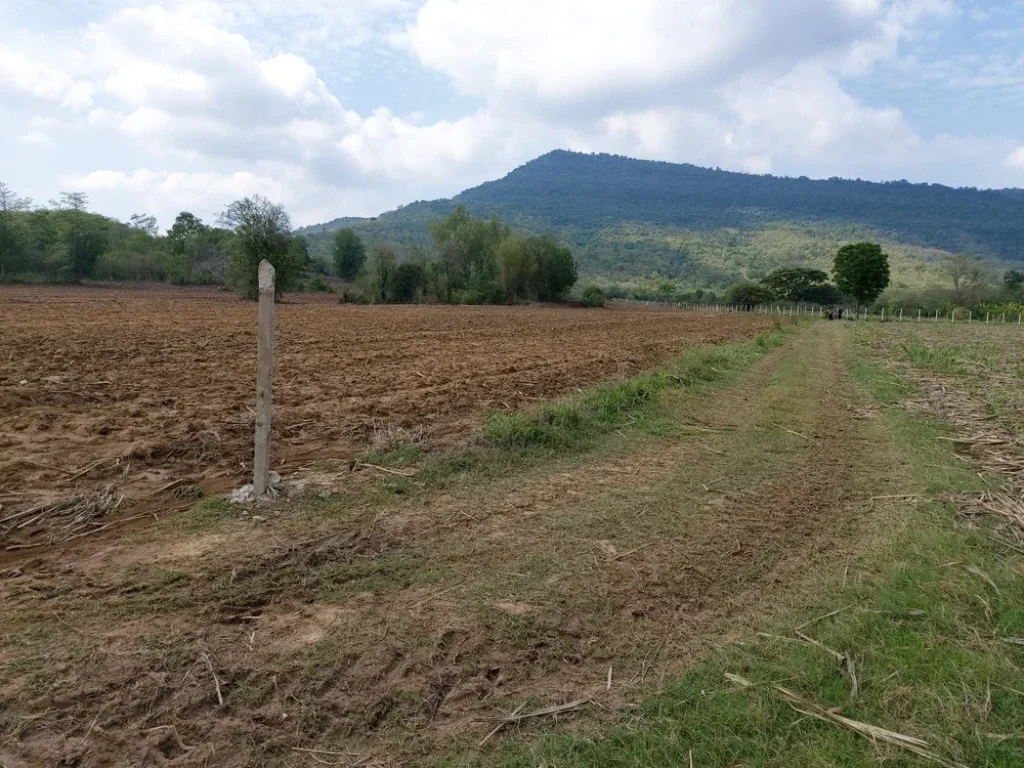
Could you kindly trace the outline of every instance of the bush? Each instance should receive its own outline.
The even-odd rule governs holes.
[[[605,304],[605,295],[603,290],[596,286],[591,285],[587,287],[584,291],[580,302],[583,307],[603,307]]]
[[[754,306],[770,302],[776,299],[775,293],[765,286],[750,282],[739,282],[730,287],[725,296],[726,303],[744,306]]]
[[[363,291],[356,287],[352,286],[348,286],[343,288],[338,298],[339,303],[346,304],[370,304],[370,299]]]
[[[328,293],[332,290],[330,286],[323,277],[319,275],[316,275],[309,280],[306,286],[306,291],[311,292]]]
[[[483,303],[483,298],[477,291],[471,290],[454,290],[452,293],[451,303],[463,305],[479,305]]]

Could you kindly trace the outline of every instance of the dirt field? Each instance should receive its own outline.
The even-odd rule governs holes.
[[[71,498],[70,516],[91,504],[119,504],[120,516],[173,508],[201,492],[223,492],[244,482],[250,467],[254,401],[255,307],[214,290],[2,288],[0,300],[0,517]],[[590,311],[566,308],[446,307],[359,307],[338,305],[321,296],[283,304],[279,307],[274,468],[286,473],[317,458],[345,458],[368,447],[375,430],[395,426],[421,431],[429,443],[446,443],[465,435],[489,409],[518,408],[602,379],[621,377],[659,363],[683,346],[752,336],[771,322],[769,318],[620,308]],[[34,546],[54,537],[27,516],[0,536],[3,547]]]
[[[210,527],[183,531],[163,525],[112,540],[76,542],[73,549],[25,562],[23,573],[0,581],[0,596],[11,609],[11,622],[0,644],[0,692],[8,714],[0,717],[0,759],[9,765],[106,764],[192,766],[420,765],[452,748],[474,750],[504,713],[588,699],[591,717],[613,712],[777,607],[812,574],[841,562],[866,523],[859,497],[866,481],[881,472],[857,447],[870,423],[857,421],[845,398],[846,376],[833,326],[822,325],[761,360],[728,389],[706,399],[669,401],[662,415],[685,432],[673,437],[615,435],[598,455],[546,462],[530,471],[426,492],[330,502],[264,520],[231,516]],[[827,434],[837,450],[822,452],[812,441]]]

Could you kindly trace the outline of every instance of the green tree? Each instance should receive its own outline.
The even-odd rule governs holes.
[[[536,266],[532,254],[526,247],[522,239],[510,236],[501,241],[496,250],[496,256],[499,278],[499,282],[505,301],[512,302],[528,297],[532,280]]]
[[[765,286],[747,281],[737,283],[730,287],[725,296],[726,303],[744,306],[755,306],[777,300],[776,294]]]
[[[158,229],[157,220],[155,216],[144,214],[133,214],[129,219],[128,224],[129,228],[143,232],[152,237],[158,236]]]
[[[772,272],[760,281],[761,285],[767,288],[782,300],[795,302],[805,300],[805,294],[828,281],[828,276],[824,271],[806,268],[779,268]]]
[[[375,302],[382,303],[390,301],[395,291],[394,285],[398,268],[396,254],[392,247],[385,245],[376,245],[373,250],[372,283],[372,295]]]
[[[867,242],[843,245],[835,257],[833,272],[838,289],[842,292],[854,297],[859,304],[873,302],[889,284],[890,276],[888,257],[878,244]]]
[[[833,285],[829,283],[825,283],[809,289],[802,295],[802,300],[808,302],[824,306],[841,304],[843,299],[839,290]]]
[[[417,300],[424,282],[424,269],[420,263],[405,262],[396,266],[391,284],[389,300],[396,303],[411,303]]]
[[[311,264],[311,258],[309,252],[308,240],[303,235],[293,235],[290,240],[288,249],[288,253],[292,268],[301,273],[307,271]]]
[[[496,287],[497,274],[496,251],[499,244],[510,235],[510,229],[495,217],[489,220],[478,219],[470,215],[463,206],[459,207],[446,218],[430,223],[429,228],[437,249],[440,268],[444,276],[444,284],[450,300],[452,291],[468,290],[484,299],[489,299],[497,293],[500,301],[500,292]]]
[[[221,222],[234,232],[231,257],[228,267],[228,281],[233,290],[246,298],[255,299],[258,294],[258,266],[263,259],[268,260],[276,269],[276,291],[278,295],[293,288],[301,277],[301,268],[295,263],[290,249],[292,241],[290,219],[282,206],[273,203],[260,195],[232,202],[221,216]]]
[[[968,304],[974,302],[978,290],[985,280],[983,264],[978,258],[967,254],[953,254],[943,260],[941,270],[951,282],[954,300],[959,304]]]
[[[592,285],[587,287],[584,291],[580,302],[582,306],[592,308],[603,307],[605,304],[605,294],[603,290],[597,286]]]
[[[577,281],[577,266],[569,248],[563,246],[551,235],[529,237],[524,240],[524,247],[534,262],[535,267],[532,280],[533,293],[539,301],[561,301]]]
[[[210,255],[212,244],[209,235],[209,229],[200,219],[190,212],[184,211],[179,213],[167,233],[166,240],[165,270],[169,281],[182,284],[192,281],[194,267],[206,257]]]
[[[1024,272],[1014,269],[1010,269],[1003,275],[1003,285],[1007,294],[1013,298],[1018,299],[1024,295]]]
[[[354,279],[362,269],[366,260],[366,250],[362,241],[351,228],[342,228],[335,233],[333,241],[333,261],[336,274],[343,280],[350,281]]]
[[[59,201],[52,203],[53,207],[62,212],[62,222],[64,226],[64,238],[70,275],[76,282],[92,276],[99,257],[107,247],[106,233],[87,212],[88,198],[84,192],[62,192]]]
[[[27,236],[22,225],[21,218],[15,215],[30,208],[31,203],[30,199],[17,196],[5,183],[0,182],[0,282],[11,271],[15,271],[23,266],[22,261],[27,248]]]

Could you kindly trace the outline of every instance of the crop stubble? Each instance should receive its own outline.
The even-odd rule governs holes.
[[[114,489],[124,511],[143,501],[147,510],[176,505],[173,495],[186,480],[211,493],[242,484],[250,469],[254,395],[255,306],[214,290],[47,288],[5,288],[0,293],[0,499],[5,515],[21,508]],[[433,445],[453,442],[471,430],[488,410],[521,407],[603,379],[621,377],[658,364],[686,345],[721,342],[752,336],[771,321],[758,316],[710,315],[618,307],[599,310],[547,307],[342,306],[322,296],[305,296],[279,305],[275,386],[274,467],[286,471],[314,459],[347,457],[366,448],[376,428],[394,426],[422,430]],[[38,533],[30,525],[13,540],[24,541]]]

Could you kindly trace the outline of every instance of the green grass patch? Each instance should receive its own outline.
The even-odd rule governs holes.
[[[926,740],[934,754],[963,765],[1008,768],[1024,765],[1024,647],[1005,640],[1024,637],[1024,596],[1018,562],[1000,553],[984,528],[965,530],[951,506],[929,496],[982,489],[990,482],[971,471],[940,438],[948,431],[898,407],[886,407],[874,426],[885,439],[877,447],[892,455],[891,466],[903,491],[921,495],[921,501],[889,502],[868,551],[843,572],[841,567],[810,605],[796,614],[773,618],[761,633],[724,649],[667,685],[629,717],[610,728],[580,732],[533,731],[533,741],[507,740],[495,754],[458,762],[522,768],[535,765],[626,767],[681,765],[720,766],[762,766],[806,768],[829,765],[868,768],[882,763],[898,768],[936,764],[897,748],[863,738],[847,729],[797,712],[773,686],[781,685],[822,707],[838,709],[845,717]],[[895,404],[914,389],[868,359],[869,344],[848,345],[852,378],[883,406]],[[858,683],[855,697],[848,668],[827,649],[851,658]],[[728,680],[725,673],[738,674],[755,684],[746,689]],[[802,631],[825,647],[799,640],[793,630],[810,621]]]
[[[774,329],[744,343],[687,348],[676,361],[664,369],[635,376],[623,381],[596,386],[578,395],[562,399],[534,410],[494,413],[485,420],[486,442],[493,447],[516,450],[533,449],[564,449],[583,446],[594,437],[624,424],[643,428],[648,421],[653,432],[664,428],[663,420],[658,419],[654,409],[661,391],[670,388],[696,388],[703,384],[722,381],[783,342],[787,332]]]
[[[242,507],[231,504],[227,498],[221,497],[212,497],[202,501],[184,513],[170,517],[165,524],[175,529],[186,531],[193,531],[202,530],[236,517],[241,513]]]
[[[918,341],[909,341],[901,345],[905,356],[915,366],[941,373],[960,373],[964,371],[964,367],[960,360],[957,349],[949,347],[930,347]]]

